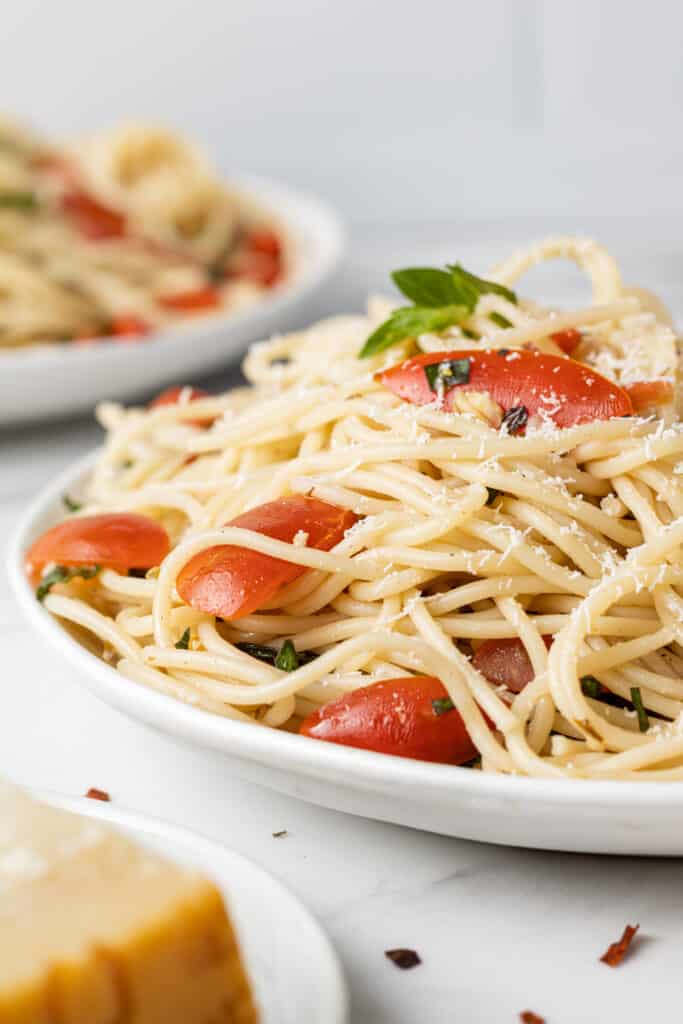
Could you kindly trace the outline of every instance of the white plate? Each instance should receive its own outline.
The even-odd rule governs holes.
[[[169,735],[225,757],[227,771],[306,800],[343,811],[444,834],[509,845],[595,853],[659,855],[683,855],[683,783],[532,779],[490,774],[362,751],[215,716],[131,682],[77,643],[37,601],[23,570],[23,554],[36,536],[63,517],[62,493],[79,494],[94,457],[89,455],[49,485],[28,511],[10,545],[8,566],[10,579],[17,601],[38,635],[44,637],[73,667],[84,686],[111,705]]]
[[[180,383],[236,360],[250,342],[286,327],[291,318],[324,282],[338,264],[343,250],[344,235],[339,219],[329,206],[312,197],[260,179],[236,179],[232,183],[244,197],[271,216],[288,238],[293,262],[287,279],[252,306],[240,311],[190,319],[139,343],[125,344],[104,340],[92,346],[52,345],[30,346],[10,351],[0,349],[0,426],[60,417],[90,410],[98,401],[130,399],[170,383]]]
[[[166,823],[125,812],[111,805],[84,798],[76,799],[42,791],[34,793],[37,798],[64,810],[110,823],[129,838],[180,864],[199,870],[212,880],[222,892],[237,931],[243,956],[261,1013],[260,1024],[344,1024],[348,1018],[348,1001],[345,983],[337,957],[324,932],[305,908],[282,884],[238,854],[193,833]]]

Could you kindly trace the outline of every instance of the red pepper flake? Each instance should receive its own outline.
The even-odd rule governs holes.
[[[91,799],[98,800],[102,802],[110,802],[111,799],[109,793],[97,788],[92,787],[87,790],[86,797]]]
[[[542,1017],[530,1010],[520,1011],[519,1018],[522,1024],[545,1024],[545,1018]]]
[[[415,950],[402,948],[398,948],[385,951],[385,956],[393,962],[398,967],[403,970],[410,969],[422,963],[421,959]]]
[[[604,963],[611,967],[616,967],[620,965],[630,946],[639,928],[639,923],[633,926],[627,924],[620,939],[609,946],[607,950],[599,959]]]

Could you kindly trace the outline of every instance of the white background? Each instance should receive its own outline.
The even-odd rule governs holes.
[[[116,2],[23,0],[2,5],[0,88],[2,103],[56,134],[79,132],[129,116],[173,122],[209,147],[223,167],[271,174],[319,191],[338,203],[352,222],[450,220],[518,214],[625,214],[678,211],[682,203],[683,6],[675,0],[485,0],[243,0],[120,0]]]

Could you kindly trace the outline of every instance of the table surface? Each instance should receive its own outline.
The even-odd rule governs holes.
[[[521,1010],[532,1009],[552,1024],[641,1022],[647,1013],[662,1021],[679,1019],[669,1007],[679,999],[680,954],[683,947],[683,891],[680,862],[567,855],[499,848],[427,834],[325,810],[246,783],[229,774],[221,758],[181,746],[114,711],[77,686],[73,673],[29,633],[0,577],[0,642],[3,651],[0,772],[19,782],[77,795],[94,786],[107,790],[118,805],[181,824],[227,844],[264,867],[295,891],[324,925],[340,955],[350,987],[353,1024],[439,1024],[443,1022],[502,1024],[516,1021]],[[59,471],[99,442],[99,429],[89,420],[0,432],[0,533],[11,532],[30,498]],[[346,268],[309,311],[311,317],[325,309],[358,308],[367,289],[381,287],[388,267],[442,253],[447,242],[467,232],[414,232],[378,231],[353,239]],[[597,960],[627,922],[641,922],[641,934],[630,958],[616,971]],[[664,293],[678,308],[679,252],[658,263]],[[384,958],[384,949],[414,947],[424,960],[420,967],[403,973]],[[216,388],[238,379],[234,367],[207,383]],[[288,835],[275,839],[272,833],[285,829]]]

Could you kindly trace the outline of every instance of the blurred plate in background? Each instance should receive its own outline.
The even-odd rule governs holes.
[[[271,332],[286,328],[338,265],[343,249],[344,235],[340,220],[330,207],[313,197],[261,179],[236,179],[231,182],[242,195],[269,215],[287,238],[292,266],[285,281],[257,303],[244,310],[193,319],[139,342],[123,343],[106,339],[87,347],[64,344],[30,346],[0,353],[0,425],[8,425],[88,413],[99,400],[130,400],[171,383],[183,383],[204,373],[237,361],[249,343],[268,336]]]

